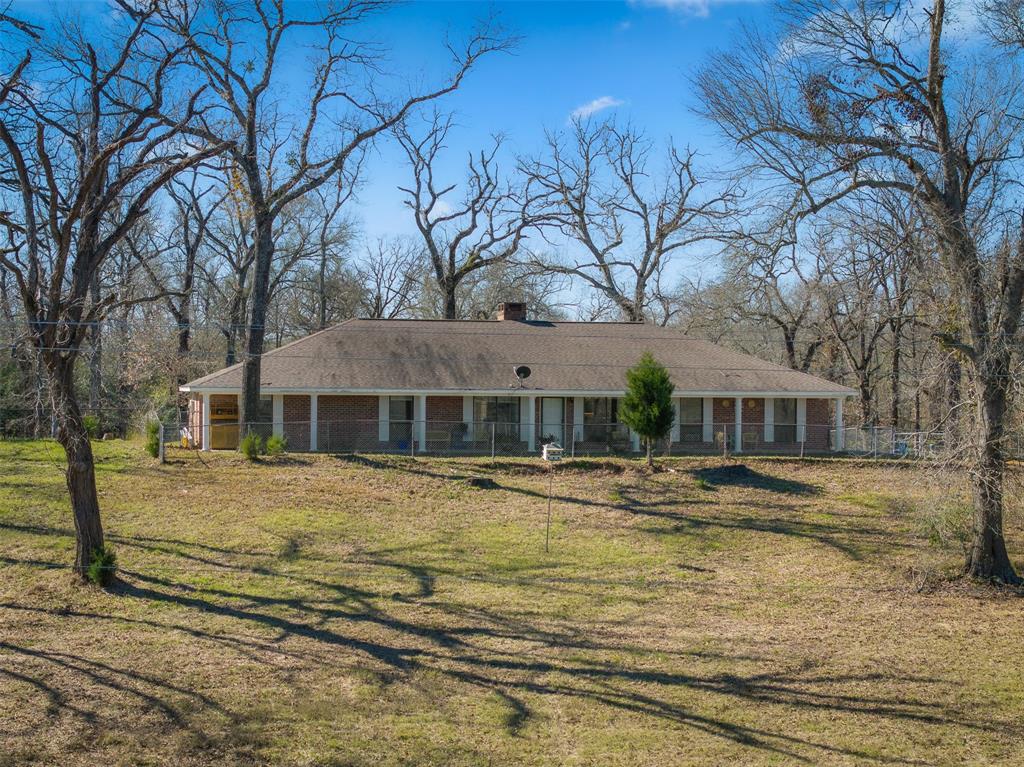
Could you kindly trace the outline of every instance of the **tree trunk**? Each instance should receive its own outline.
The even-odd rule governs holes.
[[[89,410],[94,415],[99,415],[101,407],[102,381],[102,342],[101,329],[98,321],[89,329],[91,351],[89,368],[90,376],[89,401]],[[100,301],[100,289],[99,274],[98,269],[93,275],[90,285],[91,300],[94,304]]]
[[[43,438],[44,422],[44,399],[46,391],[46,381],[45,370],[41,351],[35,350],[36,363],[35,380],[35,393],[33,405],[33,420],[32,429],[34,438],[39,439]]]
[[[795,332],[789,328],[784,328],[783,333],[786,357],[788,366],[795,371],[799,369],[797,360]]]
[[[327,254],[326,249],[322,249],[321,254],[319,270],[318,290],[319,296],[319,329],[324,330],[327,326],[327,309],[326,286]]]
[[[900,426],[900,414],[901,409],[900,392],[901,364],[902,320],[898,319],[893,325],[893,344],[890,375],[891,398],[890,411],[890,420],[892,428],[896,431]]]
[[[1013,584],[1021,582],[1008,556],[1003,535],[1003,493],[1005,462],[1004,427],[1006,414],[1008,381],[997,372],[990,374],[983,370],[976,377],[978,392],[978,457],[972,472],[974,492],[973,539],[967,558],[966,573],[971,576]]]
[[[866,427],[872,425],[873,417],[873,397],[870,379],[866,376],[862,374],[858,376],[858,385],[861,413],[861,424]]]
[[[251,295],[251,308],[246,343],[246,354],[242,364],[243,389],[239,412],[240,434],[245,434],[251,419],[259,414],[261,363],[266,327],[271,268],[274,253],[273,230],[273,220],[267,210],[256,212],[254,219],[256,230],[256,241],[255,270]]]
[[[226,343],[225,360],[225,366],[229,367],[235,364],[237,360],[236,339],[236,330],[232,322],[233,326],[225,330]]]
[[[104,539],[96,486],[93,453],[73,389],[74,357],[66,358],[61,352],[49,351],[44,353],[49,374],[52,399],[57,426],[57,440],[65,450],[67,463],[66,478],[72,509],[76,534],[75,571],[84,578],[94,551],[104,548]]]
[[[444,318],[451,320],[457,319],[456,285],[453,281],[448,281],[443,285],[444,295]]]

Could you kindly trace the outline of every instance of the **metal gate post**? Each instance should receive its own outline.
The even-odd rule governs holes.
[[[492,422],[491,427],[491,458],[493,462],[495,455],[495,434],[496,424]]]

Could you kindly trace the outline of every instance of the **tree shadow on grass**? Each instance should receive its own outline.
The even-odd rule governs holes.
[[[696,479],[703,480],[710,488],[725,487],[742,487],[794,495],[815,495],[821,492],[820,487],[797,480],[777,477],[753,469],[743,464],[716,466],[690,470],[689,473]]]
[[[426,678],[439,680],[435,695],[454,695],[453,684],[496,695],[507,709],[503,724],[508,736],[520,735],[536,715],[536,705],[544,698],[587,701],[612,711],[703,733],[748,748],[809,764],[835,758],[911,763],[895,750],[887,757],[791,731],[783,724],[793,711],[819,712],[832,717],[848,717],[981,732],[993,732],[998,728],[943,706],[927,688],[948,683],[933,676],[886,673],[830,674],[811,663],[787,670],[771,659],[693,650],[669,663],[657,640],[626,641],[602,623],[555,622],[542,611],[522,611],[436,599],[432,584],[446,574],[427,565],[400,562],[393,555],[380,566],[405,571],[420,598],[414,608],[341,581],[300,578],[287,590],[266,582],[266,576],[253,572],[251,589],[189,584],[178,578],[129,571],[114,592],[145,607],[141,612],[60,611],[8,603],[0,608],[52,614],[61,621],[111,621],[120,631],[136,622],[243,653],[250,662],[267,663],[267,656],[283,653],[292,658],[286,675],[368,672],[392,684]],[[172,726],[187,729],[195,722],[181,716],[177,702],[187,699],[198,712],[215,711],[234,718],[214,692],[204,696],[175,681],[178,671],[155,672],[10,641],[0,644],[0,670],[43,695],[50,710],[62,708],[87,720],[94,713],[62,704],[68,695],[31,670],[54,666],[74,681],[71,690],[86,685],[108,689],[137,700],[140,707],[160,712]],[[728,713],[740,706],[766,707],[777,712],[778,727],[748,724]],[[3,654],[27,656],[33,663],[8,670]]]

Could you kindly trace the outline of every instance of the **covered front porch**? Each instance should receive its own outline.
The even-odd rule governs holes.
[[[493,393],[357,393],[283,392],[264,395],[257,418],[249,419],[248,429],[265,437],[275,434],[286,438],[289,450],[320,452],[374,452],[485,455],[528,455],[538,453],[542,444],[556,442],[571,455],[629,454],[641,451],[640,437],[618,420],[619,394],[512,392]],[[658,453],[675,454],[723,452],[822,452],[843,450],[843,398],[730,394],[674,397],[676,417],[669,437],[658,446]],[[240,437],[238,393],[234,392],[200,391],[190,393],[187,439],[202,450],[236,448]]]

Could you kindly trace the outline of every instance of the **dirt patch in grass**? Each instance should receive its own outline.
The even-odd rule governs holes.
[[[837,461],[679,459],[654,475],[632,461],[489,461],[363,456],[282,456],[252,464],[235,455],[173,453],[167,466],[148,459],[137,444],[97,443],[105,526],[122,568],[120,584],[106,592],[73,584],[67,571],[73,541],[59,461],[51,443],[0,444],[0,764],[564,765],[739,764],[1007,764],[1019,760],[1024,710],[1024,666],[1014,661],[1024,640],[1024,599],[961,582],[920,589],[916,573],[954,570],[960,558],[948,536],[928,536],[920,511],[935,505],[924,471],[900,466]],[[1008,533],[1019,566],[1024,530],[1011,512]],[[549,485],[552,491],[551,551],[544,551]]]

